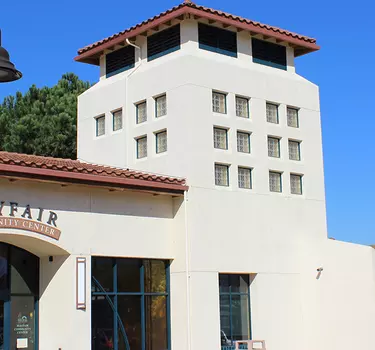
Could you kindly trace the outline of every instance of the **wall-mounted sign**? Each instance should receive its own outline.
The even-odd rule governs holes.
[[[56,213],[52,211],[45,212],[44,208],[31,208],[29,204],[20,208],[16,202],[9,202],[9,211],[5,207],[6,202],[2,201],[0,203],[0,228],[15,229],[24,230],[29,231],[47,236],[56,240],[59,240],[61,233],[56,224],[58,217]],[[46,222],[42,222],[45,218]]]

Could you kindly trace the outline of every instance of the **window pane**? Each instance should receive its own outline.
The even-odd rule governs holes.
[[[114,313],[107,298],[104,296],[92,296],[91,312],[92,316],[92,350],[104,350],[113,349],[114,341],[114,332],[113,328],[114,324]],[[109,300],[113,302],[113,298]]]
[[[242,293],[248,293],[249,291],[249,275],[242,275],[236,274],[232,274],[228,276],[230,276],[231,292]]]
[[[276,172],[270,172],[269,175],[269,185],[270,191],[275,192],[281,192],[281,174]]]
[[[104,116],[96,118],[96,136],[101,136],[105,134],[105,117]]]
[[[276,105],[267,103],[266,106],[266,110],[267,122],[279,124],[278,117],[278,106]]]
[[[166,115],[167,113],[167,108],[166,95],[162,96],[161,96],[157,98],[156,99],[156,117],[160,117]]]
[[[178,24],[174,26],[156,33],[152,35],[147,37],[147,53],[148,61],[152,60],[180,49],[180,25]]]
[[[118,350],[127,350],[125,343],[122,326],[124,328],[131,350],[141,350],[142,348],[141,316],[141,296],[130,296],[118,295],[118,312],[121,322],[119,322],[118,333],[119,335]]]
[[[0,296],[5,290],[5,293],[8,289],[8,246],[4,244],[0,243]]]
[[[109,292],[113,291],[113,268],[114,262],[112,258],[92,257],[92,275],[100,284],[104,291]],[[102,290],[94,290],[97,292],[102,292]]]
[[[220,113],[226,113],[226,96],[225,94],[213,92],[212,99],[213,112]]]
[[[236,97],[236,115],[239,117],[249,118],[249,106],[248,101],[246,98]]]
[[[143,265],[144,263],[145,277],[145,292],[148,293],[154,292],[165,293],[167,289],[166,282],[166,266],[164,261],[154,260],[144,260]]]
[[[116,131],[122,129],[122,110],[120,110],[113,113],[113,131]]]
[[[143,137],[136,140],[137,144],[137,157],[138,159],[142,158],[147,157],[147,137]]]
[[[230,282],[230,275],[226,274],[219,274],[219,289],[220,293],[225,293],[229,292]]]
[[[161,132],[156,134],[156,153],[162,153],[167,151],[167,132],[165,131]]]
[[[291,174],[290,177],[291,193],[301,195],[302,193],[302,177],[301,175],[297,175]]]
[[[220,295],[220,319],[221,341],[221,345],[231,345],[231,336],[230,315],[230,296],[228,295]]]
[[[126,70],[134,67],[135,61],[135,48],[129,45],[106,55],[106,73],[107,77],[108,77]]]
[[[246,340],[250,339],[250,326],[249,303],[249,295],[232,295],[232,309],[231,307],[232,315],[232,340]]]
[[[286,70],[286,47],[284,46],[253,38],[252,39],[252,50],[253,62],[258,63],[277,68],[281,69]]]
[[[117,259],[117,274],[118,292],[140,292],[140,273],[141,261],[137,259]]]
[[[298,110],[296,109],[291,108],[287,108],[287,124],[288,126],[297,128],[299,127],[298,114]]]
[[[300,159],[300,142],[296,141],[293,141],[289,140],[289,159],[291,160],[295,160],[299,161]]]
[[[242,188],[251,189],[251,169],[247,168],[243,168],[239,167],[238,170],[238,184],[239,188]]]
[[[215,164],[215,184],[219,186],[229,186],[229,179],[228,170],[229,172],[228,166],[225,165]]]
[[[275,157],[279,158],[280,156],[280,140],[277,138],[268,137],[268,156],[271,157]]]
[[[136,105],[136,119],[137,124],[147,121],[147,106],[146,102],[139,103],[141,104]]]
[[[145,298],[146,338],[146,350],[165,350],[168,348],[167,333],[167,319],[166,296],[146,296]]]
[[[250,134],[241,132],[237,132],[237,148],[238,152],[250,153]]]
[[[226,149],[228,148],[227,141],[227,131],[226,129],[214,128],[214,148],[222,149]]]

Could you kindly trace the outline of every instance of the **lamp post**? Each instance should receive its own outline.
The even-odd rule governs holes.
[[[9,53],[1,45],[1,29],[0,31],[0,83],[14,81],[19,79],[22,77],[22,73],[16,69],[14,65],[10,60]]]

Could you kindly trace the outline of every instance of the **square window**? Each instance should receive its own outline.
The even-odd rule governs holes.
[[[156,138],[156,153],[162,153],[167,151],[167,132],[166,130],[155,134]]]
[[[300,142],[298,141],[289,140],[288,142],[289,152],[289,159],[292,160],[300,161],[301,160],[300,153]]]
[[[117,131],[121,129],[122,129],[123,120],[122,117],[122,110],[119,110],[112,113],[113,115],[113,131]]]
[[[246,153],[250,153],[250,135],[249,133],[241,132],[238,131],[237,134],[237,151],[240,152]]]
[[[238,170],[238,184],[239,188],[251,189],[252,188],[251,169],[249,168],[239,167]]]
[[[228,148],[228,141],[227,132],[229,132],[225,129],[219,128],[214,128],[214,148],[227,150]]]
[[[299,122],[298,109],[288,107],[287,110],[287,125],[290,127],[298,128],[299,126]]]
[[[105,134],[105,116],[101,116],[96,118],[96,136],[101,136]]]
[[[268,137],[268,155],[269,157],[273,157],[280,158],[280,139],[272,137]]]
[[[147,136],[146,136],[136,139],[137,149],[137,159],[139,159],[147,157]]]
[[[302,193],[302,176],[300,175],[294,174],[290,174],[290,181],[291,193],[294,194],[301,195]]]
[[[219,164],[215,164],[215,185],[220,186],[229,186],[229,166],[227,165]]]
[[[222,93],[214,92],[213,91],[212,98],[212,102],[213,112],[225,114],[226,112],[226,95]]]
[[[267,122],[278,124],[279,123],[278,110],[278,105],[267,103],[266,106],[266,110]]]
[[[269,172],[269,188],[271,192],[282,192],[282,182],[281,173],[277,172]]]
[[[139,124],[144,122],[147,121],[147,105],[146,101],[136,105],[136,123]]]
[[[156,110],[156,118],[163,116],[167,114],[167,104],[166,95],[165,95],[155,98]]]
[[[249,103],[248,99],[241,97],[236,96],[236,116],[245,118],[249,118]]]

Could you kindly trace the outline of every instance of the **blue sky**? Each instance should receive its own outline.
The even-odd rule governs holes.
[[[374,144],[375,115],[373,108],[375,72],[374,64],[375,49],[373,44],[373,7],[370,0],[356,0],[355,5],[336,0],[327,1],[319,0],[304,2],[297,0],[289,0],[287,5],[277,0],[260,1],[236,0],[199,0],[198,4],[214,8],[317,38],[322,50],[296,59],[297,72],[320,86],[328,225],[329,236],[337,239],[366,244],[375,244],[375,207],[371,200],[375,197],[375,187],[365,186],[364,177],[375,175],[375,157],[371,149]],[[3,32],[3,46],[11,53],[11,59],[25,76],[19,81],[0,85],[0,102],[6,96],[19,90],[24,92],[32,84],[39,86],[54,85],[64,72],[74,72],[82,79],[96,82],[99,73],[97,67],[73,62],[77,49],[136,24],[177,4],[174,0],[144,0],[140,2],[121,0],[102,1],[96,0],[66,0],[62,1],[38,0],[18,0],[17,5],[10,1],[2,1],[0,27]]]

